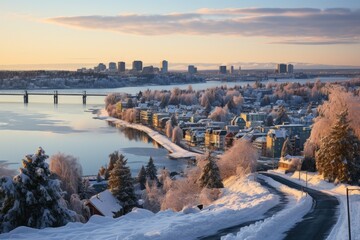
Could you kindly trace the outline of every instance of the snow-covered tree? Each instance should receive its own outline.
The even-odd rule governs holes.
[[[346,91],[346,90],[339,86],[331,85],[331,89],[329,86],[328,88],[330,92],[328,101],[325,101],[322,105],[318,107],[318,111],[319,115],[314,119],[314,123],[311,132],[311,134],[305,145],[305,151],[308,156],[314,157],[314,153],[316,149],[320,146],[320,141],[331,129],[331,128],[338,119],[337,114],[344,110],[345,106],[348,110],[348,120],[350,121],[349,125],[353,130],[355,135],[360,139],[360,118],[357,116],[360,116],[360,96],[355,95],[351,92]]]
[[[171,121],[172,120],[168,120],[166,123],[165,129],[165,133],[168,138],[172,138],[173,127]]]
[[[110,173],[110,177],[108,182],[108,186],[113,195],[121,202],[125,213],[131,212],[132,208],[136,206],[136,195],[135,197],[133,182],[131,177],[131,173],[129,167],[125,164],[127,164],[127,160],[122,154],[118,155],[118,159],[115,164],[114,167]]]
[[[348,110],[346,109],[341,112],[338,116],[338,118],[328,134],[320,140],[320,146],[316,154],[316,163],[319,173],[321,174],[330,181],[349,182],[358,183],[360,176],[360,140],[354,135],[353,130],[349,125],[348,116]]]
[[[294,155],[294,153],[293,146],[292,146],[290,141],[289,138],[285,138],[287,139],[284,141],[281,153],[281,157],[285,157],[287,155]]]
[[[152,157],[150,157],[148,162],[146,166],[146,177],[150,180],[152,180],[158,182],[157,174],[157,170]]]
[[[138,174],[138,175],[137,179],[140,185],[140,189],[143,190],[145,189],[146,185],[146,171],[144,167],[145,166],[142,166]]]
[[[234,175],[244,176],[250,173],[255,171],[256,169],[257,160],[259,156],[258,150],[251,144],[251,142],[245,139],[240,139],[235,141],[233,146],[225,152],[218,162],[218,166],[220,170],[221,178],[224,179]]]
[[[49,166],[51,173],[55,174],[61,181],[61,188],[66,191],[65,198],[68,202],[72,194],[77,194],[82,187],[82,167],[77,158],[70,155],[66,155],[62,153],[58,153],[50,157],[50,164]]]
[[[200,187],[205,188],[203,187],[210,188],[223,188],[223,184],[220,176],[220,172],[218,167],[213,158],[209,154],[207,163],[202,170],[201,177],[200,175],[199,181]]]
[[[172,142],[175,142],[173,143],[179,144],[183,138],[183,133],[182,129],[178,126],[177,126],[173,129],[172,138]]]
[[[63,198],[63,193],[61,189],[59,180],[50,178],[51,173],[48,165],[45,161],[48,157],[41,147],[35,154],[27,155],[23,161],[23,166],[20,170],[20,174],[16,176],[12,180],[9,178],[2,178],[0,182],[0,193],[4,196],[4,200],[1,206],[0,217],[0,232],[7,232],[19,226],[26,226],[36,228],[54,227],[63,226],[74,219],[75,213],[66,208],[66,204]]]
[[[229,113],[226,108],[219,107],[215,107],[215,108],[212,112],[208,117],[214,121],[218,121],[225,122],[229,119]]]

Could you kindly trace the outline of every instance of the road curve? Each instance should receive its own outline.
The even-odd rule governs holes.
[[[252,220],[248,221],[229,227],[218,230],[216,233],[210,235],[198,237],[197,239],[200,240],[216,240],[221,239],[221,237],[226,235],[229,234],[235,234],[240,231],[241,228],[256,223],[256,222],[264,220],[283,210],[289,202],[287,197],[284,192],[280,191],[263,180],[259,178],[256,180],[264,187],[268,189],[271,194],[278,195],[279,197],[279,203],[271,208],[267,211],[261,216]]]
[[[304,187],[291,181],[274,174],[266,173],[260,173],[292,188],[303,190],[309,194],[313,199],[313,205],[311,210],[303,217],[301,221],[297,223],[289,230],[285,232],[286,236],[284,239],[304,239],[309,240],[313,239],[315,240],[326,239],[334,225],[336,224],[338,215],[339,207],[339,202],[336,197],[330,195],[316,190]]]

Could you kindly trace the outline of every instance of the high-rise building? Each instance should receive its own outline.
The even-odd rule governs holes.
[[[125,62],[118,62],[118,72],[125,72],[126,69]]]
[[[292,64],[288,64],[287,67],[287,73],[292,74],[294,71],[294,66]]]
[[[133,60],[132,69],[134,71],[138,71],[138,72],[142,71],[143,65],[142,61],[136,60],[134,62]]]
[[[115,62],[110,62],[109,65],[109,71],[112,72],[116,72],[117,68],[117,66]]]
[[[285,64],[277,64],[277,73],[286,73],[287,71],[287,65]]]
[[[227,72],[227,67],[225,66],[220,66],[219,69],[219,73],[222,74],[226,74]]]
[[[167,73],[168,71],[168,61],[164,60],[161,62],[161,73]]]
[[[196,74],[197,72],[197,67],[196,67],[193,65],[189,65],[188,68],[188,73],[192,74]]]
[[[231,66],[230,69],[230,74],[234,74],[235,73],[234,70],[234,66]]]

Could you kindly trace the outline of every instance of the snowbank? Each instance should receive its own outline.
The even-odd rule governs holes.
[[[162,211],[156,214],[144,209],[135,209],[130,213],[117,219],[107,217],[93,216],[87,224],[71,223],[61,228],[49,228],[41,230],[24,227],[20,227],[9,233],[0,235],[0,239],[109,239],[138,239],[195,239],[198,237],[215,233],[219,229],[235,225],[247,221],[254,220],[263,214],[269,209],[278,203],[278,196],[271,194],[263,187],[258,183],[250,180],[249,178],[243,179],[233,177],[223,182],[225,187],[220,198],[212,204],[200,211],[187,208],[182,212],[174,212],[170,210]]]
[[[347,208],[346,199],[346,188],[348,187],[352,189],[359,189],[359,191],[353,191],[349,192],[350,211],[351,221],[351,232],[353,239],[357,239],[360,235],[360,188],[355,186],[350,186],[346,184],[336,184],[327,182],[317,173],[313,173],[307,172],[307,177],[305,172],[300,172],[300,182],[299,179],[299,171],[289,175],[284,174],[282,171],[275,170],[270,172],[277,174],[285,178],[295,182],[301,185],[306,186],[306,177],[307,179],[308,187],[325,192],[334,196],[339,200],[340,204],[340,212],[338,221],[332,230],[329,235],[328,240],[347,240],[348,238]]]
[[[141,124],[131,123],[115,118],[108,116],[107,112],[105,110],[101,110],[99,114],[99,118],[123,127],[135,129],[144,132],[155,141],[161,145],[170,152],[169,156],[173,158],[195,158],[201,154],[196,153],[188,151],[182,148],[176,144],[172,142],[169,138],[150,128]]]
[[[296,222],[300,221],[305,214],[311,209],[312,205],[312,198],[304,193],[295,189],[286,186],[273,180],[273,179],[260,175],[259,178],[262,178],[272,186],[285,193],[289,196],[289,202],[286,208],[273,216],[262,221],[259,221],[249,226],[243,227],[236,235],[230,234],[227,235],[222,238],[224,240],[233,240],[238,239],[242,240],[247,239],[284,239],[284,232],[290,229]]]

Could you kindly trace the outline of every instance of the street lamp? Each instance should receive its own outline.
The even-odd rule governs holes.
[[[348,223],[348,230],[349,240],[351,240],[351,233],[350,218],[350,214],[349,199],[349,191],[360,191],[360,189],[358,188],[346,188],[347,205]]]

